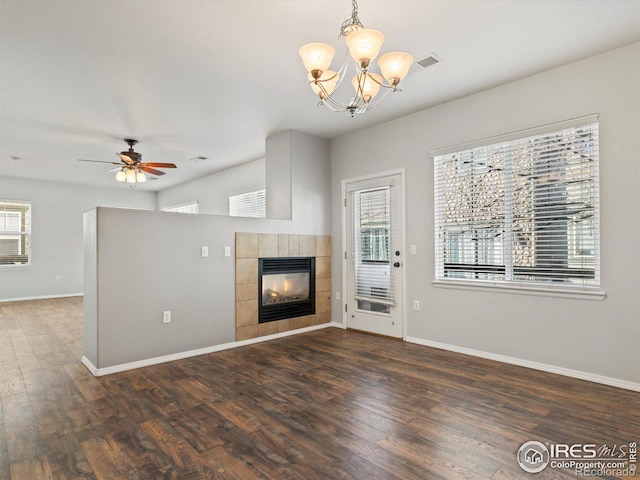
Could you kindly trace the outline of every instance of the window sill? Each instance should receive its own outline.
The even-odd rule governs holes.
[[[445,288],[475,291],[482,291],[498,293],[508,293],[525,295],[540,296],[597,301],[603,301],[606,296],[605,292],[597,290],[582,290],[570,289],[537,287],[516,285],[501,284],[489,282],[477,282],[442,280],[432,280],[432,285],[439,288]]]

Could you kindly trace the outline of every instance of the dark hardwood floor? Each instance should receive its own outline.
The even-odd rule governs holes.
[[[255,479],[421,479],[576,479],[572,471],[547,469],[537,474],[527,474],[516,464],[516,451],[525,441],[619,445],[640,440],[640,394],[578,380],[354,332],[332,328],[95,379],[78,361],[82,353],[82,299],[71,298],[0,304],[0,479]]]

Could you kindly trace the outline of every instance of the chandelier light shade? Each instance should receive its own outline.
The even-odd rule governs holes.
[[[346,44],[353,59],[360,64],[361,68],[366,69],[369,65],[377,56],[384,42],[384,35],[376,30],[368,29],[362,29],[353,32],[346,36]]]
[[[116,175],[116,180],[120,182],[125,182],[126,178],[126,173],[124,169],[122,169],[118,171]]]
[[[311,73],[315,71],[323,72],[323,71],[328,70],[335,54],[334,48],[327,44],[319,43],[309,43],[299,49],[299,53],[307,70]]]
[[[393,86],[397,85],[407,74],[413,61],[413,57],[407,53],[401,52],[391,52],[380,57],[377,62],[385,79]]]
[[[299,54],[308,73],[307,78],[312,90],[320,99],[319,106],[326,106],[336,112],[348,112],[352,115],[363,113],[381,102],[390,92],[400,91],[397,86],[407,75],[413,62],[413,56],[404,52],[393,52],[382,55],[377,63],[383,75],[369,71],[371,64],[378,56],[385,39],[384,35],[379,31],[365,28],[358,17],[358,6],[356,0],[352,0],[352,16],[341,25],[339,39],[344,38],[349,52],[340,68],[336,72],[330,68],[336,50],[332,46],[322,43],[309,43],[299,48]],[[353,96],[348,101],[340,101],[334,96],[345,77],[350,64],[349,55],[355,60],[355,74],[352,78]],[[386,91],[373,102],[382,87]]]
[[[138,170],[136,174],[136,179],[137,183],[141,183],[146,182],[146,177],[143,171],[139,170]]]

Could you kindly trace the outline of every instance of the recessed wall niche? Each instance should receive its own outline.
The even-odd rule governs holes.
[[[276,234],[250,233],[237,232],[235,248],[236,256],[235,282],[236,290],[236,341],[244,340],[331,322],[331,241],[329,235]],[[315,257],[315,314],[264,323],[259,323],[259,303],[262,296],[258,286],[258,264],[260,258],[283,258],[286,257]]]

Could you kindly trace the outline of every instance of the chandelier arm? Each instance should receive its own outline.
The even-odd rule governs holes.
[[[325,102],[327,102],[337,107],[345,110],[351,105],[351,101],[350,103],[343,103],[335,99],[332,95],[328,95],[325,99]]]
[[[319,102],[318,106],[323,106],[329,109],[334,112],[339,113],[343,113],[347,111],[346,107],[342,107],[338,108],[334,107],[331,102],[320,101],[322,102]]]
[[[377,81],[375,77],[367,72],[367,76],[376,83],[381,86],[387,88],[392,88],[392,86],[390,85],[386,85],[383,79],[383,82],[381,82]]]
[[[308,83],[314,83],[319,85],[325,82],[328,82],[332,80],[338,75],[340,74],[336,73],[334,75],[328,78],[322,79],[320,78],[312,80]]]
[[[344,79],[347,72],[349,60],[349,55],[348,50],[345,54],[345,56],[341,66],[337,73],[340,75],[338,82],[334,91],[337,90],[340,85]]]
[[[355,104],[357,105],[360,104],[361,99],[365,104],[369,103],[364,100],[364,92],[363,87],[367,77],[369,77],[367,69],[363,69],[362,73],[357,76],[358,80],[357,83]],[[362,82],[361,79],[365,79]]]
[[[387,90],[379,97],[373,102],[368,103],[366,104],[367,108],[368,109],[372,108],[381,103],[390,93],[396,91],[391,88]]]

